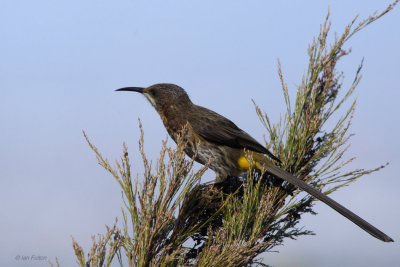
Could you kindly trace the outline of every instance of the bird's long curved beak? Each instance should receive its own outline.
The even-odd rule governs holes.
[[[118,89],[114,90],[116,91],[127,91],[136,92],[143,93],[145,88],[139,87],[126,87]]]

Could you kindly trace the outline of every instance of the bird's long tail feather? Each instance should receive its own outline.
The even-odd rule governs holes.
[[[269,165],[265,166],[266,170],[273,175],[277,176],[304,191],[323,202],[332,208],[367,232],[373,236],[385,242],[393,242],[394,240],[378,229],[354,213],[332,199],[303,181],[299,179],[293,175],[279,168],[274,166]]]

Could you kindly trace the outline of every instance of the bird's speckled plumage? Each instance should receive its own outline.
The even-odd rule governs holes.
[[[187,94],[181,87],[171,84],[157,84],[144,89],[143,93],[157,110],[170,136],[176,141],[177,136],[186,126],[187,130],[184,134],[185,138],[188,143],[185,151],[191,158],[197,152],[195,160],[202,164],[209,163],[212,170],[216,172],[217,176],[217,181],[223,181],[228,176],[238,175],[245,170],[240,167],[238,163],[239,158],[243,156],[245,149],[263,154],[266,154],[275,160],[279,161],[275,156],[248,134],[235,125],[232,121],[209,109],[193,104]],[[264,155],[265,162],[269,162]]]
[[[346,208],[298,178],[274,165],[270,158],[276,161],[280,161],[275,156],[248,134],[239,128],[231,121],[215,112],[200,106],[194,105],[183,88],[173,84],[157,84],[146,88],[134,87],[129,87],[118,89],[118,91],[133,91],[142,93],[150,102],[159,114],[170,136],[176,141],[179,134],[182,134],[188,143],[184,151],[192,158],[196,154],[195,160],[202,164],[210,163],[209,167],[217,173],[216,182],[222,181],[229,176],[236,176],[249,168],[264,169],[276,176],[281,178],[325,203],[375,237],[386,242],[394,242],[391,238]],[[253,155],[254,163],[244,157],[246,149]],[[244,160],[246,164],[242,164]],[[181,132],[185,129],[184,133]]]

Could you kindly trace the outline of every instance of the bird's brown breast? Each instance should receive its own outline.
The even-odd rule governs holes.
[[[221,181],[229,175],[234,176],[246,171],[251,165],[244,156],[244,148],[237,144],[236,138],[231,137],[232,133],[229,131],[247,136],[247,134],[242,131],[230,121],[224,117],[216,113],[202,107],[193,105],[185,107],[181,106],[171,105],[159,110],[159,113],[164,125],[172,139],[176,142],[181,134],[186,143],[185,152],[189,157],[194,158],[198,162],[202,164],[209,164],[209,168],[216,172],[217,176],[217,180]]]

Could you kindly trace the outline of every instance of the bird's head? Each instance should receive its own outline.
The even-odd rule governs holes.
[[[126,87],[115,90],[118,91],[126,91],[137,92],[143,94],[149,101],[157,111],[159,111],[168,107],[173,106],[191,104],[192,102],[187,94],[184,89],[174,84],[160,83],[161,84],[156,84],[146,88],[138,87]]]

